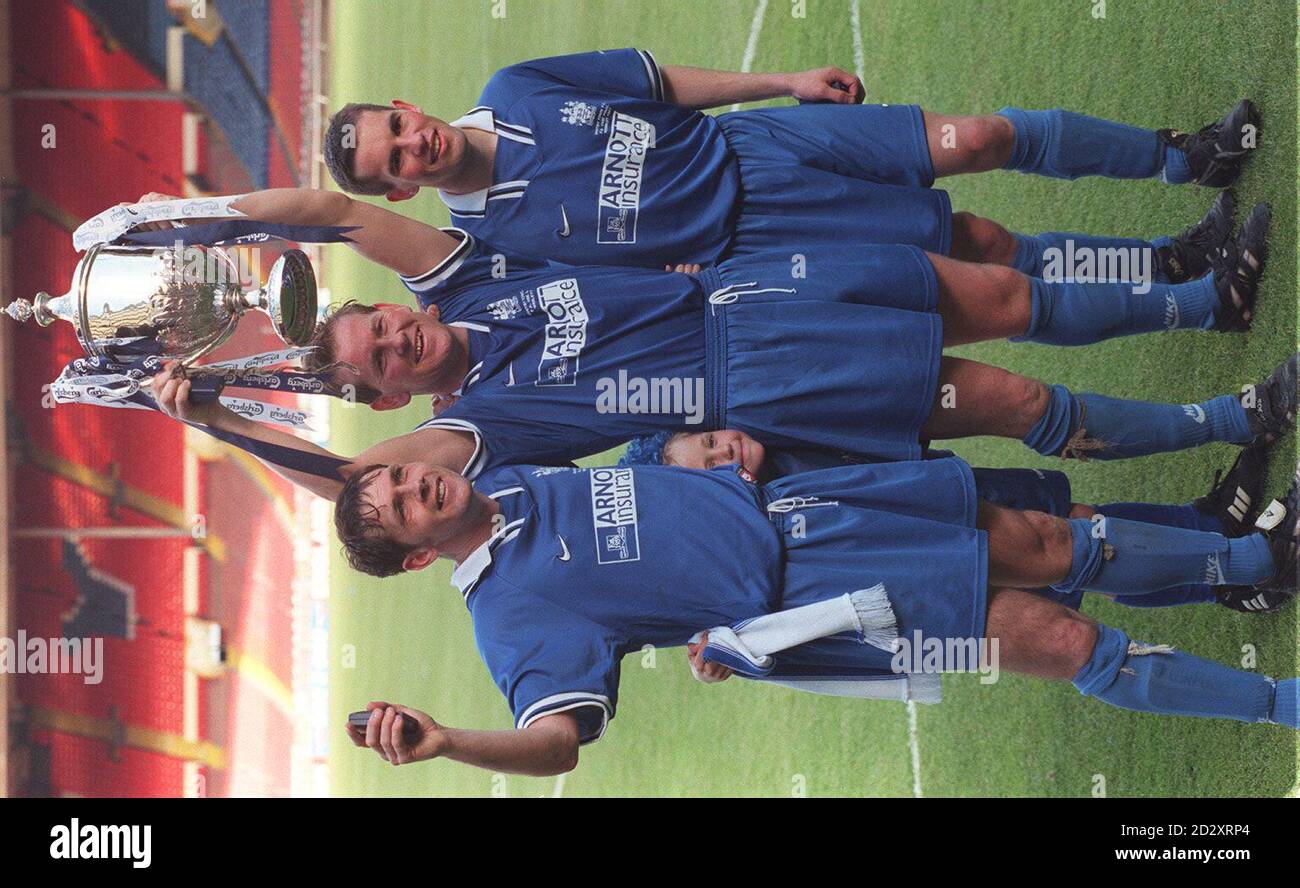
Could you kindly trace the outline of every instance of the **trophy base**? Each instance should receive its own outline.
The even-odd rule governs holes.
[[[309,343],[316,326],[317,312],[317,285],[312,267],[305,253],[297,249],[289,249],[277,260],[270,273],[266,289],[267,307],[279,336],[292,345],[303,346]]]

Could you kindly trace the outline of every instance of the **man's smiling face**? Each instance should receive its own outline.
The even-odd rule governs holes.
[[[404,199],[413,195],[423,186],[439,187],[449,181],[460,169],[465,156],[465,137],[462,131],[437,118],[424,114],[418,107],[395,100],[393,109],[386,111],[362,111],[356,118],[356,144],[353,175],[359,180],[380,182],[388,186],[390,199]]]
[[[439,556],[448,546],[472,531],[477,522],[484,519],[486,509],[469,482],[462,475],[445,468],[425,463],[414,462],[385,466],[375,470],[365,483],[364,498],[373,509],[386,537],[403,546],[414,549],[407,570],[423,566]]]
[[[380,407],[403,406],[412,394],[449,394],[459,387],[468,368],[468,356],[462,343],[448,326],[439,321],[436,307],[423,311],[414,311],[407,306],[383,305],[372,312],[356,312],[339,318],[332,333],[335,359],[355,367],[337,371],[338,382],[364,385],[395,402],[375,405]]]
[[[386,537],[405,546],[429,546],[438,547],[464,530],[464,521],[471,512],[473,489],[464,477],[448,469],[425,463],[401,463],[377,469],[367,486],[367,499],[376,511]]]

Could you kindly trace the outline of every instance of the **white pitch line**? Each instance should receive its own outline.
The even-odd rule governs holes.
[[[742,73],[749,73],[753,65],[759,38],[769,0],[760,0],[751,22],[751,26],[740,69]],[[738,111],[741,103],[736,103],[731,106],[731,111]]]
[[[914,701],[909,700],[906,704],[908,716],[909,746],[911,755],[913,781],[913,795],[917,798],[923,797],[922,793],[920,765],[920,755],[918,737],[918,728],[917,709]]]
[[[562,773],[557,775],[552,795],[553,798],[561,798],[562,796],[567,774]]]
[[[855,73],[859,80],[865,84],[865,55],[861,27],[860,5],[858,0],[851,0],[850,9],[850,22],[853,40],[853,49]]]

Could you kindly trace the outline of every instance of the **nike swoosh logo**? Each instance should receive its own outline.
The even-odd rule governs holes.
[[[557,229],[556,233],[561,237],[568,237],[571,231],[569,221],[567,217],[567,212],[562,204],[560,207],[563,221],[563,226],[561,229]]]
[[[567,562],[571,557],[568,547],[563,538],[557,534],[557,539],[559,540],[563,554],[557,556],[559,560]]]

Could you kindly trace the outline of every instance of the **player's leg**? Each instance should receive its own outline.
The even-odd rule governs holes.
[[[1254,520],[1264,502],[1264,486],[1267,464],[1267,447],[1248,447],[1241,450],[1228,472],[1216,472],[1210,491],[1190,503],[1178,504],[1123,502],[1095,506],[1072,501],[1069,478],[1057,470],[972,468],[978,497],[982,502],[1014,510],[1012,514],[1038,512],[1069,519],[1089,519],[1096,514],[1170,527],[1210,532],[1236,538],[1254,532]],[[1198,581],[1145,594],[1112,597],[1125,606],[1151,608],[1215,602],[1242,613],[1263,614],[1278,610],[1289,602],[1292,596],[1283,590],[1236,585],[1211,585]],[[1059,593],[1036,586],[1035,591],[1077,608],[1083,593]],[[1009,583],[1013,585],[1030,585],[1026,582]]]
[[[1255,517],[1268,501],[1264,496],[1264,483],[1267,467],[1267,446],[1243,448],[1227,473],[1217,472],[1209,492],[1191,502],[1179,505],[1136,502],[1116,502],[1096,506],[1073,504],[1069,518],[1089,518],[1098,512],[1113,517],[1218,533],[1234,538],[1253,532]],[[1210,586],[1198,583],[1169,589],[1150,595],[1120,600],[1127,605],[1141,607],[1161,607],[1208,602],[1215,602],[1234,611],[1258,615],[1274,612],[1285,606],[1294,597],[1279,590],[1236,585]]]
[[[1272,545],[1263,532],[1235,539],[1219,534],[1100,516],[1089,519],[1068,519],[1040,512],[1024,512],[981,502],[976,525],[987,533],[989,582],[994,584],[1023,587],[1049,586],[1061,593],[1092,591],[1119,597],[1138,597],[1189,583],[1284,586],[1292,592],[1295,584],[1281,577],[1294,563],[1292,547],[1279,541]]]
[[[1048,232],[1032,235],[1013,232],[993,220],[964,211],[952,213],[950,257],[960,260],[1009,266],[1032,277],[1060,280],[1076,277],[1104,262],[1106,275],[1098,271],[1093,279],[1159,283],[1184,283],[1201,277],[1212,269],[1214,258],[1230,248],[1235,222],[1235,199],[1230,190],[1219,193],[1203,217],[1177,234],[1150,239],[1102,236],[1072,232]]]
[[[999,667],[1052,680],[1070,680],[1080,692],[1125,709],[1155,713],[1232,719],[1248,722],[1270,722],[1300,728],[1297,718],[1300,686],[1295,679],[1277,681],[1262,675],[1236,670],[1166,646],[1134,642],[1122,631],[1106,626],[1062,605],[1018,589],[999,588],[990,590],[985,635],[998,639]]]
[[[954,259],[969,263],[989,263],[1002,266],[1016,267],[1017,258],[1021,248],[1017,235],[993,220],[963,211],[952,213],[952,224],[950,256]]]
[[[982,261],[1003,261],[1009,250],[1006,239],[1014,242],[1009,260],[1003,262],[1031,276],[1055,280],[1086,277],[1097,279],[1158,283],[1184,283],[1202,277],[1213,269],[1216,258],[1231,248],[1235,222],[1235,198],[1230,190],[1219,193],[1201,218],[1177,234],[1150,239],[1099,236],[1074,232],[1051,232],[1029,235],[1005,231],[997,243],[997,257]],[[954,214],[954,256],[958,242],[957,214]],[[992,236],[977,230],[988,241]]]
[[[942,358],[934,405],[922,431],[923,439],[931,440],[982,435],[1016,438],[1042,455],[1107,459],[1125,458],[1184,449],[1212,442],[1247,444],[1270,440],[1294,424],[1297,398],[1297,356],[1293,355],[1259,385],[1248,387],[1243,393],[1218,396],[1197,404],[1168,404],[1112,398],[1092,393],[1075,394],[1063,385],[1048,385],[994,366],[949,356]]]
[[[1030,111],[1008,107],[991,116],[952,116],[924,113],[926,138],[935,177],[1003,168],[1068,180],[1090,175],[1135,179],[1157,177],[1172,184],[1195,182],[1214,187],[1225,187],[1238,177],[1245,159],[1257,144],[1259,115],[1250,101],[1242,101],[1218,121],[1193,134],[1144,129],[1060,109]]]
[[[996,114],[953,116],[924,111],[923,116],[928,149],[936,178],[959,174],[984,172],[1004,168],[1010,160],[1016,143],[1016,127],[1010,118]]]
[[[1183,284],[1077,283],[1034,278],[1005,265],[966,262],[928,253],[939,284],[939,311],[944,321],[945,347],[1002,338],[1062,345],[1089,344],[1120,336],[1185,328],[1202,329],[1213,324],[1224,309],[1213,279],[1209,276]]]
[[[1264,260],[1271,215],[1265,203],[1254,209],[1231,250],[1215,257],[1212,272],[1180,284],[1151,283],[1149,269],[1140,275],[1146,282],[1078,282],[1057,272],[1052,279],[1033,277],[1002,264],[975,263],[927,252],[939,286],[939,310],[944,320],[946,346],[1002,338],[1061,345],[1083,345],[1125,335],[1181,329],[1243,330],[1249,326]],[[981,219],[954,214],[954,233],[963,230],[992,244],[1000,236]],[[1180,252],[1182,269],[1195,251],[1190,247]]]

